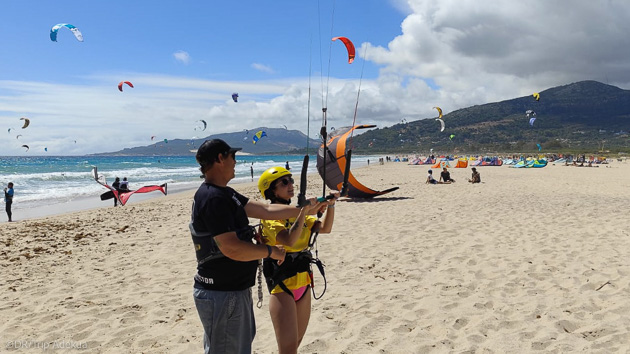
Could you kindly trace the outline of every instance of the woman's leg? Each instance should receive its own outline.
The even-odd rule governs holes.
[[[306,292],[300,300],[296,302],[297,312],[298,343],[298,347],[299,347],[307,329],[309,323],[311,312],[311,294],[310,287],[307,287]]]
[[[271,294],[269,302],[269,309],[277,340],[279,353],[282,354],[292,354],[297,353],[297,349],[299,344],[298,334],[297,306],[292,295],[282,292],[283,293]]]

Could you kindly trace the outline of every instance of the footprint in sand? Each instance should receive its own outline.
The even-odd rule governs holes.
[[[461,318],[456,320],[453,326],[454,329],[458,330],[466,326],[469,322],[469,320],[465,318]]]

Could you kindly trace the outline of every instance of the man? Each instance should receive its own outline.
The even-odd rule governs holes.
[[[467,180],[471,183],[479,183],[481,182],[480,178],[480,174],[477,171],[475,167],[474,167],[470,170],[472,170],[472,178]]]
[[[444,168],[443,166],[443,170],[441,173],[440,177],[440,181],[449,182],[455,182],[455,180],[451,179],[450,174],[445,166]]]
[[[112,186],[116,191],[120,192],[120,179],[119,177],[115,177],[115,181],[112,184]],[[116,207],[118,203],[118,199],[115,195],[114,197],[114,206]]]
[[[231,148],[224,140],[214,139],[203,143],[198,150],[196,157],[205,181],[199,188],[194,197],[190,227],[198,262],[193,294],[197,310],[204,328],[204,345],[205,353],[251,353],[251,344],[255,335],[255,325],[251,289],[255,282],[258,260],[265,257],[280,261],[284,260],[285,252],[283,248],[251,243],[255,231],[249,224],[248,217],[263,219],[286,219],[298,216],[300,209],[292,206],[280,204],[270,204],[250,200],[226,185],[235,175],[235,154],[241,148]]]
[[[5,208],[8,218],[8,222],[12,222],[12,212],[11,210],[12,202],[14,194],[14,190],[13,188],[14,184],[11,182],[9,182],[7,187],[4,188],[4,192]]]

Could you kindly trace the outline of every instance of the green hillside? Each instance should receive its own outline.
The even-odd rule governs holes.
[[[376,129],[354,137],[353,146],[355,153],[386,153],[424,151],[432,150],[448,152],[517,152],[538,151],[537,143],[541,144],[543,151],[624,151],[630,148],[628,133],[630,129],[630,91],[593,81],[583,81],[577,83],[551,88],[540,92],[540,100],[536,101],[532,96],[523,97],[456,110],[443,116],[446,126],[444,132],[440,132],[440,123],[433,118],[419,120],[380,129]],[[537,112],[536,120],[531,127],[525,113],[528,109]],[[447,113],[449,107],[442,107]],[[453,140],[448,138],[453,134]]]

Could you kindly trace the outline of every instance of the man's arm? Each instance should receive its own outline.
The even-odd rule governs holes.
[[[280,261],[284,260],[285,250],[277,247],[255,244],[238,239],[236,232],[227,232],[214,237],[215,242],[224,256],[237,261],[250,261],[268,257],[269,253],[269,249],[271,249],[271,258]]]

